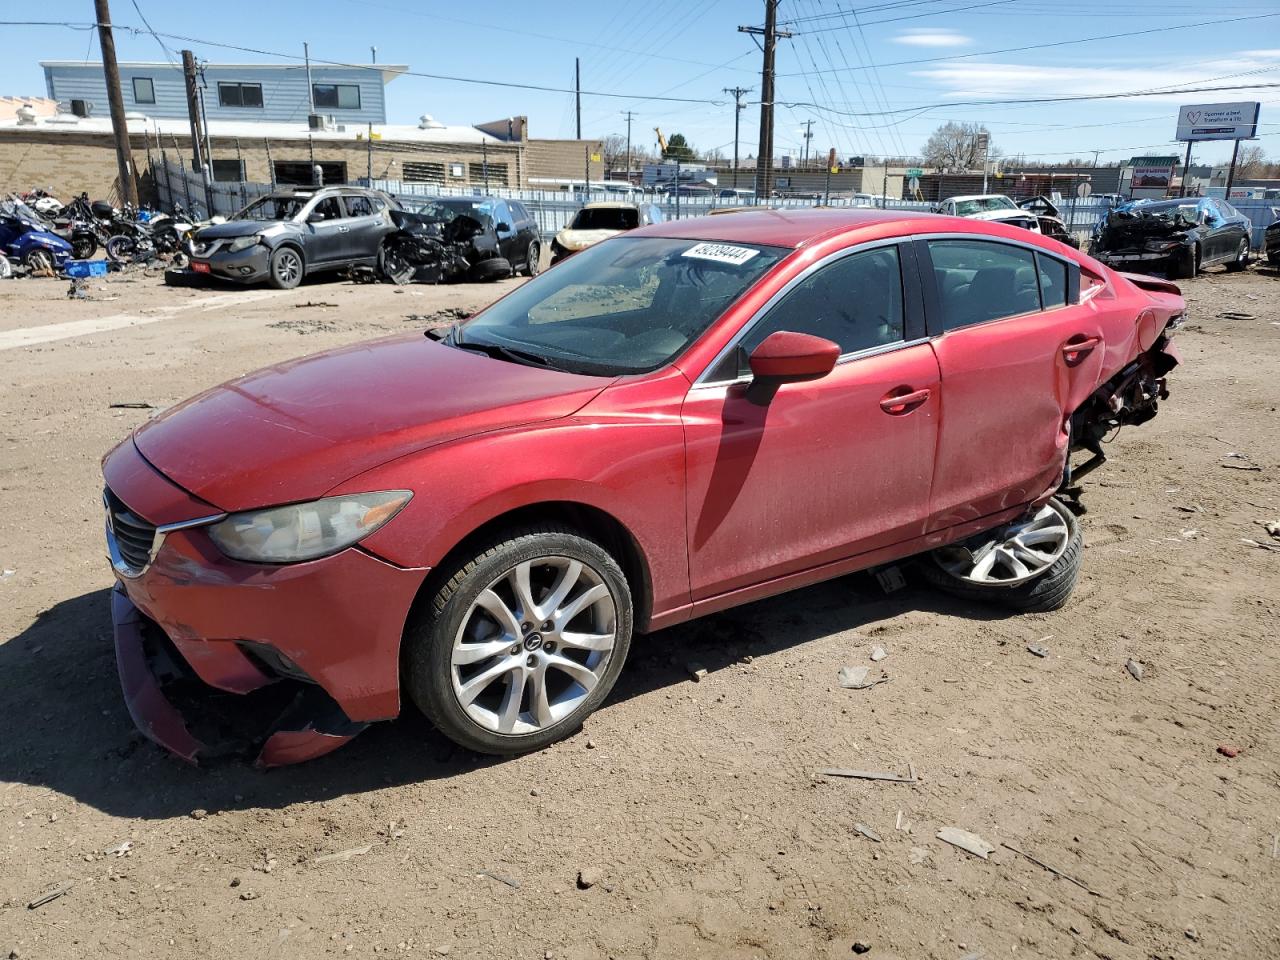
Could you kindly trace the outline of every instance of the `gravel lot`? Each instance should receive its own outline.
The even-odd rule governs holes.
[[[856,941],[878,958],[1264,958],[1280,956],[1280,652],[1280,554],[1241,541],[1272,542],[1259,522],[1280,520],[1280,275],[1257,267],[1242,276],[1213,271],[1187,284],[1191,323],[1177,336],[1185,357],[1159,418],[1112,443],[1112,463],[1086,481],[1086,562],[1075,600],[1054,615],[1016,616],[943,598],[916,582],[887,596],[868,575],[852,576],[637,640],[619,688],[581,734],[545,752],[499,763],[460,753],[415,718],[374,728],[329,758],[265,774],[239,764],[198,771],[173,761],[134,732],[116,685],[100,514],[100,455],[153,412],[111,404],[169,405],[209,385],[288,357],[420,326],[447,308],[472,309],[520,281],[436,288],[316,283],[288,292],[181,291],[139,274],[98,283],[91,301],[68,301],[65,281],[0,282],[0,620],[0,958],[422,956],[493,958],[779,958],[851,956]],[[890,683],[855,692],[837,685],[840,666],[865,663],[872,645],[885,646]],[[913,765],[916,784],[823,778],[823,766],[905,771]],[[985,862],[935,839],[948,825],[976,832],[997,848]],[[27,904],[70,883],[68,893],[34,910]],[[711,671],[696,684],[685,668],[691,660]],[[1124,669],[1130,657],[1145,667],[1140,682]],[[1002,842],[1079,881],[1072,884]]]

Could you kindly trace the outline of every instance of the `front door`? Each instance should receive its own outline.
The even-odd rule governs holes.
[[[1065,261],[1020,245],[991,240],[940,239],[919,242],[922,261],[931,262],[937,297],[930,296],[930,330],[946,390],[933,483],[930,529],[940,529],[1034,500],[1060,480],[1068,450],[1068,416],[1096,386],[1106,346],[1107,314],[1093,304],[1074,303],[1072,266]]]
[[[741,338],[742,357],[774,331],[789,330],[825,337],[840,344],[842,356],[833,372],[818,381],[783,385],[767,407],[746,400],[744,376],[733,382],[699,383],[692,388],[683,408],[687,449],[687,517],[692,596],[697,601],[905,540],[921,533],[926,519],[937,434],[940,379],[933,351],[914,334],[918,311],[914,295],[905,304],[900,249],[893,244],[854,252],[818,267],[792,286]]]
[[[344,220],[344,211],[337,197],[332,195],[318,201],[307,216],[307,237],[305,253],[308,265],[323,265],[344,259],[343,251],[351,228]]]

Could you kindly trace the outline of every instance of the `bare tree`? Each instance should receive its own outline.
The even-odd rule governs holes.
[[[627,161],[626,153],[627,147],[627,138],[619,134],[609,134],[601,139],[601,150],[606,170],[625,168]]]
[[[1236,166],[1236,175],[1245,178],[1253,178],[1263,176],[1268,165],[1264,148],[1256,144],[1250,144],[1242,147],[1238,155]]]
[[[988,143],[986,156],[998,155],[990,143],[990,135],[984,124],[947,122],[939,127],[931,134],[922,151],[925,163],[937,170],[945,172],[962,172],[978,168],[985,158],[981,146],[981,141],[984,136]]]

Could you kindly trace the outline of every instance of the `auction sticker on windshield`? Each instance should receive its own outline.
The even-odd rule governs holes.
[[[741,265],[757,255],[759,250],[720,243],[703,243],[697,244],[682,254],[683,257],[701,259],[734,265]]]

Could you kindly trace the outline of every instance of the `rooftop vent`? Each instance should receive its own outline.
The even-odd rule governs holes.
[[[70,101],[71,107],[71,113],[77,117],[84,118],[88,118],[91,114],[94,105],[92,102],[82,99],[73,99]]]
[[[425,114],[420,117],[419,128],[424,130],[433,129],[444,129],[446,125],[436,120],[432,115]]]
[[[35,125],[36,121],[36,115],[34,110],[30,104],[23,103],[16,111],[15,114],[18,125]]]

